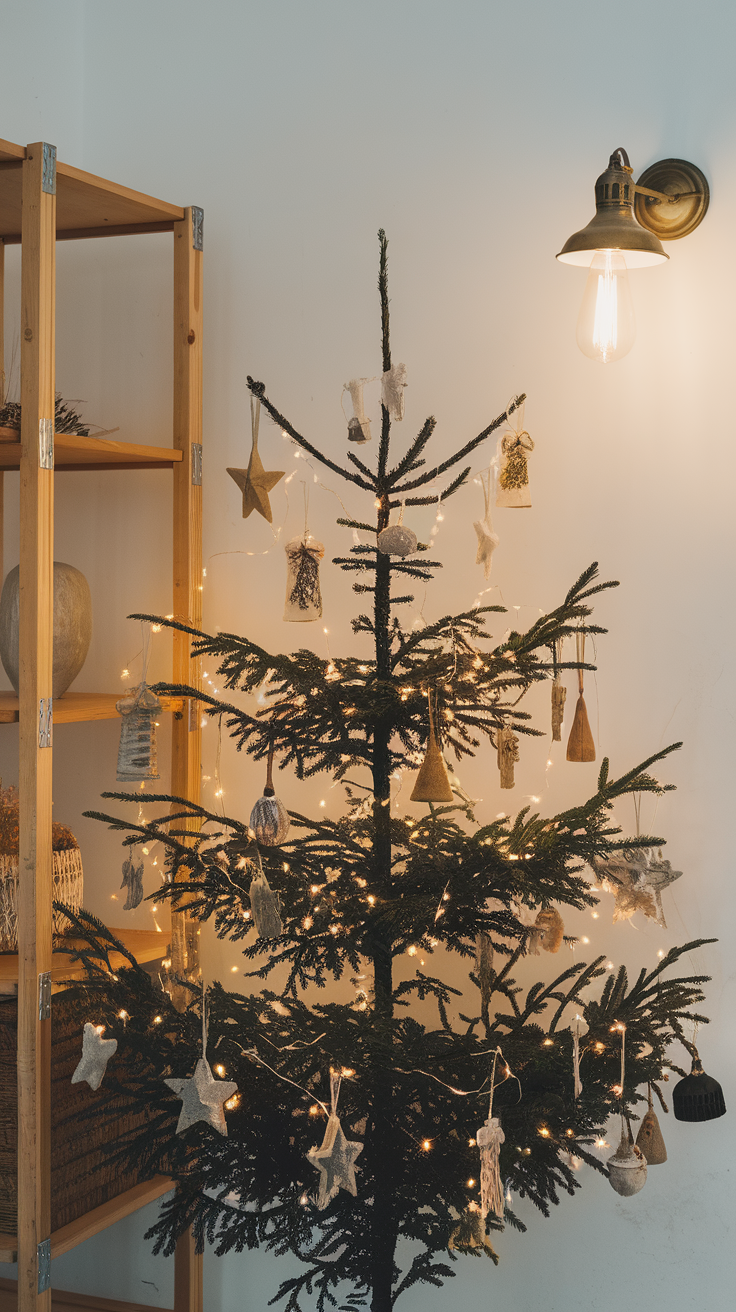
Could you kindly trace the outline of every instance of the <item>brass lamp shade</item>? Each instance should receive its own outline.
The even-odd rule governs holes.
[[[657,236],[639,223],[634,214],[633,205],[635,194],[631,168],[621,162],[616,151],[610,158],[608,167],[597,180],[595,186],[596,214],[587,226],[570,237],[557,257],[563,263],[586,267],[590,265],[596,253],[603,250],[614,250],[622,252],[629,268],[638,268],[662,263],[669,258]]]

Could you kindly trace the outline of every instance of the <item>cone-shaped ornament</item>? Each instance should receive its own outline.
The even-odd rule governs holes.
[[[717,1118],[725,1114],[726,1110],[724,1095],[721,1086],[716,1080],[704,1073],[697,1050],[694,1050],[691,1074],[680,1081],[673,1090],[673,1108],[676,1119],[683,1121],[704,1121]]]
[[[589,723],[584,697],[581,691],[577,700],[574,718],[568,741],[566,755],[567,760],[573,762],[590,762],[595,761],[595,746]]]
[[[648,1165],[662,1164],[667,1161],[667,1153],[661,1129],[656,1115],[651,1107],[642,1120],[636,1139],[636,1145],[644,1155]]]
[[[425,757],[417,776],[411,796],[412,801],[444,803],[454,801],[446,765],[436,735],[430,694],[429,705],[429,733]]]

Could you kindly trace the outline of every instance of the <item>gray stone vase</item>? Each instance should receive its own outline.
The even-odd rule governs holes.
[[[60,562],[53,562],[54,617],[52,694],[54,698],[61,697],[79,674],[87,656],[92,634],[92,612],[90,588],[84,575],[73,566]],[[0,659],[15,691],[19,689],[19,568],[17,565],[5,578],[0,599]]]

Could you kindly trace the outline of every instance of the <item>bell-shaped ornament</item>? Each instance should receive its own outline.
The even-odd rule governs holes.
[[[282,843],[288,835],[290,824],[289,814],[285,806],[275,795],[272,776],[273,768],[274,748],[272,744],[268,756],[266,785],[262,797],[257,800],[251,812],[249,823],[258,844],[265,846],[276,846]]]
[[[719,1118],[726,1113],[725,1100],[721,1086],[716,1080],[704,1073],[698,1053],[694,1050],[691,1074],[678,1082],[673,1091],[673,1108],[676,1119],[689,1122],[704,1121]]]
[[[448,803],[454,800],[447,769],[436,735],[432,706],[431,695],[429,705],[429,734],[425,756],[416,779],[411,796],[411,801],[442,803]]]
[[[647,1178],[647,1161],[641,1149],[632,1142],[630,1133],[622,1116],[622,1126],[620,1142],[616,1151],[608,1161],[609,1183],[620,1196],[631,1196],[637,1193],[643,1188]]]

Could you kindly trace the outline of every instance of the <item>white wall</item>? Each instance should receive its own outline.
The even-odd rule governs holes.
[[[285,631],[280,616],[284,558],[273,546],[264,522],[243,521],[226,465],[243,464],[249,447],[245,374],[254,373],[300,429],[338,456],[347,449],[339,393],[346,378],[380,371],[375,232],[383,224],[390,238],[394,357],[408,364],[407,434],[434,412],[440,453],[480,430],[516,390],[527,390],[534,510],[499,513],[495,579],[524,626],[555,601],[592,558],[623,586],[599,606],[611,633],[599,643],[599,674],[587,691],[601,751],[618,771],[680,737],[686,746],[662,774],[680,789],[642,819],[670,839],[669,856],[686,875],[667,897],[668,931],[570,915],[568,922],[615,962],[652,965],[658,949],[701,935],[721,938],[690,964],[712,975],[701,1054],[734,1104],[734,1063],[729,1024],[734,992],[730,814],[733,785],[732,567],[734,286],[730,255],[736,187],[736,98],[732,70],[736,15],[729,4],[621,0],[616,9],[579,2],[292,2],[6,3],[0,4],[2,63],[0,134],[14,141],[55,141],[62,159],[180,204],[203,204],[206,214],[205,531],[206,621],[288,649],[322,633]],[[484,1304],[576,1312],[729,1306],[732,1118],[699,1127],[671,1122],[664,1125],[670,1156],[635,1200],[618,1200],[604,1180],[586,1177],[584,1194],[563,1201],[549,1222],[523,1208],[530,1232],[500,1239],[501,1267],[461,1262],[453,1286],[406,1297],[405,1312]],[[59,388],[87,400],[86,415],[132,440],[166,442],[170,428],[170,247],[165,236],[59,245]],[[698,233],[672,247],[669,266],[632,275],[640,335],[630,357],[605,369],[582,357],[573,338],[584,275],[555,263],[554,252],[593,214],[592,183],[617,145],[627,146],[637,173],[656,159],[677,155],[700,164],[712,184],[712,208]],[[84,475],[58,479],[57,556],[83,568],[93,587],[96,637],[79,687],[114,689],[139,647],[128,612],[170,608],[166,475]],[[114,779],[116,727],[72,727],[57,734],[57,815],[77,826],[85,855],[89,907],[114,919],[120,857],[117,843],[79,816]],[[58,1286],[171,1305],[171,1265],[148,1257],[140,1215],[56,1263]],[[472,603],[481,585],[473,560],[480,491],[472,485],[449,504],[438,545],[445,571],[425,602],[428,617]],[[206,1312],[262,1309],[288,1265],[253,1255],[207,1262]],[[594,788],[596,767],[569,766],[543,742],[524,748],[514,803],[538,793],[552,812]],[[350,582],[327,565],[322,576],[333,652],[352,646]],[[333,492],[312,486],[312,526],[332,556],[349,544]],[[226,745],[222,777],[228,806],[246,812],[262,779]],[[486,754],[464,775],[487,816],[502,808],[494,763]],[[339,808],[338,790],[285,780],[281,792],[292,806]],[[267,424],[262,439],[266,466],[294,465],[291,450]],[[208,943],[206,969],[228,975],[238,952]],[[11,729],[0,741],[0,774],[13,777]],[[11,489],[5,547],[8,567],[17,553]],[[17,296],[17,252],[10,251],[9,335]],[[282,539],[299,526],[297,479]],[[282,483],[273,498],[275,526],[287,514]],[[215,728],[207,728],[206,772],[213,775]],[[411,519],[426,534],[433,512]],[[366,517],[352,488],[345,503]],[[153,673],[167,669],[161,644]]]

